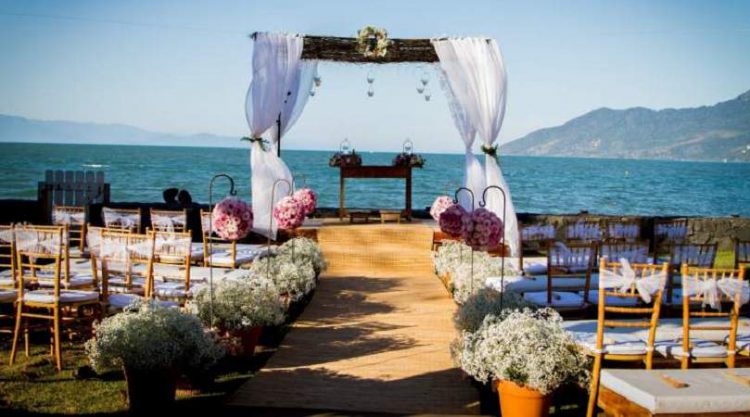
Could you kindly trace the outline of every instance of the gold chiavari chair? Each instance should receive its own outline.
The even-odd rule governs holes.
[[[712,268],[714,264],[718,248],[718,244],[683,244],[672,244],[668,248],[669,276],[667,283],[667,293],[666,302],[678,306],[682,305],[681,298],[681,290],[677,287],[681,282],[680,274],[683,264],[691,267]]]
[[[594,360],[587,413],[588,417],[594,416],[598,397],[600,374],[604,360],[613,361],[643,362],[646,369],[652,369],[656,332],[660,313],[661,299],[666,281],[668,264],[631,264],[627,262],[610,262],[602,257],[599,268],[600,276],[597,299],[597,333],[573,333],[574,337],[578,343]],[[647,337],[643,338],[632,334],[611,331],[615,329],[648,329]]]
[[[125,231],[102,230],[99,244],[98,259],[101,275],[101,288],[102,300],[107,309],[107,313],[117,313],[138,299],[151,297],[153,288],[153,267],[154,237],[153,233],[145,234],[138,234]]]
[[[62,266],[62,278],[61,285],[66,289],[77,289],[88,290],[96,288],[94,277],[87,273],[71,271],[70,241],[69,238],[68,225],[55,226],[36,225],[32,226],[37,230],[55,230],[61,227],[63,231]],[[41,271],[36,274],[36,285],[41,287],[50,288],[54,286],[54,275],[50,269],[46,271]]]
[[[110,229],[118,229],[131,231],[137,233],[141,231],[141,208],[130,209],[103,207],[102,210],[102,215],[105,226]]]
[[[68,256],[72,258],[80,258],[84,256],[84,251],[86,231],[86,211],[85,207],[71,206],[59,206],[55,205],[52,210],[52,224],[56,226],[66,226],[68,233]]]
[[[177,232],[183,232],[188,231],[187,224],[187,209],[177,210],[160,210],[151,208],[150,213],[151,229],[158,231]]]
[[[585,220],[581,219],[574,221],[569,221],[565,223],[564,232],[564,239],[568,242],[597,242],[601,240],[603,236],[603,233],[599,221],[595,220]]]
[[[154,286],[153,293],[156,298],[168,301],[175,301],[182,305],[192,296],[191,277],[191,255],[192,241],[190,233],[163,232],[152,232],[155,238],[153,264]]]
[[[32,320],[41,320],[50,324],[52,336],[53,352],[57,369],[62,371],[61,339],[63,330],[73,329],[73,324],[84,322],[86,331],[90,332],[93,321],[100,317],[99,292],[64,289],[62,283],[63,256],[65,235],[65,227],[56,228],[32,226],[16,226],[15,231],[16,264],[18,281],[18,300],[16,304],[16,317],[12,347],[9,363],[13,364],[16,356],[18,339],[23,328],[25,334],[28,330],[28,322]],[[36,284],[39,271],[51,271],[55,283],[51,289],[26,289],[30,285]]]
[[[678,340],[657,342],[656,351],[665,357],[679,360],[682,369],[688,369],[692,363],[705,363],[722,364],[730,368],[734,368],[737,349],[737,332],[741,305],[748,301],[748,287],[744,277],[744,270],[688,267],[685,263],[682,267],[683,288],[682,301],[683,320],[682,337]],[[690,336],[692,331],[727,331],[726,345]],[[710,323],[696,323],[696,319],[707,319],[711,319]],[[726,311],[722,311],[727,304],[732,305]],[[724,325],[718,322],[725,321]]]
[[[750,241],[745,241],[737,239],[735,241],[735,269],[746,268],[750,265]]]
[[[548,224],[534,224],[530,225],[525,225],[521,226],[520,237],[521,239],[519,255],[519,268],[525,273],[532,275],[542,274],[546,272],[546,265],[542,264],[538,265],[524,265],[524,252],[525,246],[537,251],[547,248],[550,242],[554,241],[556,231],[554,225]]]
[[[623,258],[632,264],[649,264],[654,262],[649,256],[649,241],[643,241],[628,242],[622,241],[606,241],[599,245],[599,257],[606,257],[608,261],[615,262]]]
[[[212,230],[210,212],[201,210],[200,215],[203,240],[203,266],[212,266],[230,268],[236,268],[243,264],[251,262],[255,259],[258,254],[256,249],[245,247],[239,247],[235,241],[228,242],[218,237]],[[213,244],[213,253],[211,253],[211,244]]]
[[[14,304],[17,298],[17,289],[15,261],[14,234],[14,226],[12,225],[0,225],[0,333],[7,333],[12,334],[13,330],[14,308]]]
[[[587,298],[591,282],[591,276],[596,260],[596,243],[571,243],[567,245],[560,242],[549,243],[547,250],[547,291],[526,292],[523,297],[533,304],[543,307],[550,307],[561,312],[579,311],[583,312],[588,305]],[[578,293],[583,290],[583,295]]]
[[[641,229],[639,219],[608,219],[606,222],[605,235],[605,239],[609,241],[617,241],[634,242],[640,240],[641,236]]]

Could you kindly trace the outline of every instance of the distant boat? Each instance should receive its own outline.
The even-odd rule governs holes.
[[[728,161],[727,157],[726,159],[725,157],[723,160],[724,163],[727,163]]]

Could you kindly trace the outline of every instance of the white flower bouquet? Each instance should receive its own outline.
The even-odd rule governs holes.
[[[454,299],[458,304],[462,304],[474,293],[486,287],[486,278],[494,276],[500,276],[503,271],[503,264],[501,258],[489,256],[486,252],[474,252],[474,264],[472,269],[470,258],[468,255],[466,261],[458,265],[451,275],[453,283],[453,295]],[[506,260],[504,272],[504,276],[510,276],[518,274]]]
[[[206,327],[213,327],[226,331],[239,330],[259,326],[273,326],[284,322],[284,306],[280,299],[280,294],[274,283],[263,277],[255,277],[251,280],[225,280],[214,284],[213,315],[213,321],[211,321],[211,300],[209,288],[205,287],[195,294],[194,298],[189,305],[192,312],[197,315]]]
[[[561,326],[562,318],[552,309],[534,310],[512,311],[503,318],[491,315],[487,316],[476,332],[463,332],[459,343],[455,344],[453,350],[454,358],[459,366],[470,375],[481,382],[503,380],[547,394],[564,384],[576,382],[583,387],[587,386],[589,375],[587,357],[577,346],[572,338]]]
[[[486,316],[493,315],[501,317],[509,312],[524,308],[535,309],[534,305],[526,301],[519,293],[509,292],[502,293],[490,288],[481,288],[467,298],[459,307],[454,316],[454,323],[458,331],[474,332],[480,327]]]
[[[293,261],[302,263],[307,262],[311,263],[315,271],[316,275],[327,269],[327,264],[323,256],[318,243],[311,239],[302,237],[298,237],[290,240],[281,245],[277,251],[277,255],[287,257],[293,257]]]
[[[250,280],[254,280],[258,278],[269,278],[275,285],[281,295],[288,295],[291,299],[295,301],[300,299],[314,289],[316,285],[315,279],[316,275],[314,270],[313,265],[310,261],[302,261],[292,262],[290,258],[286,256],[270,256],[254,262],[251,268]]]
[[[205,369],[209,368],[224,355],[224,350],[209,333],[205,332],[201,323],[197,317],[174,308],[162,307],[154,302],[135,302],[122,313],[106,318],[95,328],[95,337],[86,342],[85,349],[92,365],[97,371],[120,366],[141,371]]]

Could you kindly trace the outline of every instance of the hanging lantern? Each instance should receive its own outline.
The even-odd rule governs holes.
[[[428,87],[424,92],[424,97],[425,101],[430,101],[431,97],[431,93]]]
[[[340,152],[347,155],[351,153],[351,145],[347,137],[340,144]]]
[[[374,91],[373,86],[371,83],[370,85],[367,92],[368,97],[373,97],[374,95]]]

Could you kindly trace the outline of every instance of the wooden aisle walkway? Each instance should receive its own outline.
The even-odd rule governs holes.
[[[402,225],[326,226],[319,231],[318,237],[330,266],[321,279],[312,301],[291,328],[280,348],[258,375],[241,387],[229,401],[230,407],[249,407],[273,414],[272,409],[300,409],[356,413],[435,414],[479,414],[479,394],[454,366],[450,357],[449,346],[456,334],[451,321],[456,306],[432,271],[430,256],[432,230],[424,226]]]

